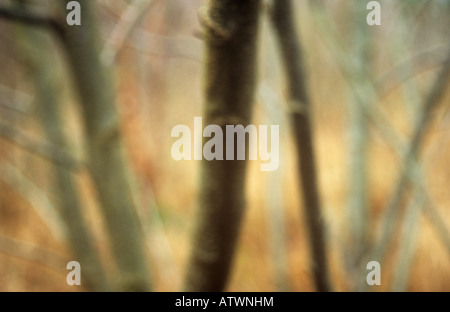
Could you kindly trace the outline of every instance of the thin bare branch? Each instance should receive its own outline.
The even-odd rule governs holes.
[[[425,215],[432,225],[436,233],[441,240],[445,247],[447,251],[450,257],[450,230],[449,232],[450,227],[444,222],[444,220],[440,214],[438,209],[434,205],[429,197],[425,196],[426,202],[424,209]]]
[[[23,92],[16,90],[4,85],[0,85],[0,106],[12,110],[16,112],[25,114],[29,112],[32,100],[31,96]]]
[[[27,69],[33,83],[37,105],[36,112],[47,140],[54,146],[60,150],[66,150],[68,139],[65,133],[65,126],[62,116],[61,98],[58,92],[60,79],[52,67],[54,56],[51,52],[47,36],[41,32],[29,27],[22,27],[16,26],[15,31],[17,49],[23,58],[27,60]],[[51,166],[50,171],[52,175],[51,184],[53,196],[60,215],[65,225],[66,242],[70,245],[73,257],[83,265],[85,289],[91,291],[106,291],[110,289],[106,274],[97,252],[92,234],[88,227],[83,211],[80,197],[73,174],[69,171],[58,166]],[[26,10],[29,7],[25,5],[22,9]]]
[[[392,90],[401,85],[407,80],[426,71],[430,70],[439,66],[442,66],[445,61],[445,53],[448,47],[444,46],[441,46],[425,51],[408,59],[393,67],[388,72],[381,76],[375,84],[381,99],[387,96]]]
[[[426,99],[420,116],[414,128],[414,132],[409,144],[408,149],[403,162],[404,166],[396,184],[395,190],[388,204],[383,219],[381,237],[378,244],[373,253],[372,259],[379,261],[383,260],[393,231],[393,227],[396,221],[399,208],[403,195],[409,184],[409,177],[414,170],[416,161],[419,156],[419,151],[426,133],[429,126],[429,122],[432,110],[438,105],[445,92],[445,87],[448,82],[450,74],[450,52],[447,59],[435,80]]]
[[[411,175],[406,175],[407,182],[418,186],[424,197],[426,204],[422,206],[433,227],[445,246],[450,250],[450,234],[446,226],[438,215],[438,211],[430,198],[427,194],[427,189],[420,177],[420,167],[415,159],[411,159],[409,165],[417,174],[413,176]],[[405,142],[406,140],[396,133],[392,131],[392,126],[386,113],[378,106],[373,106],[369,109],[366,105],[364,107],[367,120],[375,126],[386,141],[394,150],[397,154],[403,156],[408,154]],[[322,10],[320,2],[314,1],[312,7],[315,14],[316,22],[324,38],[324,40],[330,47],[329,51],[333,51],[333,56],[337,59],[344,79],[348,80],[347,67],[348,69],[348,61],[343,52],[343,48],[335,38],[337,37],[324,30],[329,28],[329,22]],[[375,101],[379,101],[379,91],[382,87],[377,87],[373,82],[367,86],[366,95],[359,89],[355,90],[356,94],[361,97],[367,96],[367,92]],[[435,84],[435,89],[442,92],[444,81],[437,80]],[[430,93],[427,103],[433,103],[433,98],[438,94],[434,91]],[[448,66],[448,61],[443,63]],[[403,163],[404,167],[408,165]],[[407,171],[405,168],[401,170]]]
[[[113,64],[119,52],[127,38],[128,38],[136,27],[138,27],[143,18],[148,12],[151,7],[155,2],[154,0],[133,0],[128,6],[121,16],[120,20],[109,36],[109,39],[105,45],[101,54],[101,58],[104,64],[109,65]]]
[[[269,230],[269,241],[274,270],[276,285],[278,291],[292,291],[292,286],[290,280],[290,275],[287,266],[287,239],[285,227],[285,216],[284,212],[285,202],[284,198],[282,194],[283,182],[282,171],[283,173],[283,161],[280,161],[280,165],[277,171],[271,172],[266,184],[267,192],[267,210]],[[268,84],[264,82],[260,84],[259,93],[260,100],[266,119],[270,120],[270,123],[280,125],[284,123],[282,111],[280,109],[282,106],[278,97]],[[283,132],[280,137],[284,137]]]
[[[1,180],[5,183],[23,199],[29,203],[31,207],[35,210],[37,214],[50,230],[53,235],[53,237],[60,241],[62,240],[63,234],[61,230],[61,224],[65,223],[59,218],[59,214],[51,201],[45,192],[37,185],[23,174],[20,169],[9,163],[7,160],[3,159],[0,165],[0,174]]]
[[[0,122],[0,136],[9,141],[19,146],[36,155],[44,158],[50,161],[59,166],[61,166],[69,170],[76,170],[80,169],[83,165],[80,161],[76,159],[66,152],[46,142],[38,142],[27,135],[18,130],[11,126],[6,124],[7,123]]]
[[[63,44],[75,90],[78,94],[82,118],[85,128],[89,169],[97,192],[102,213],[108,233],[110,246],[119,272],[116,285],[113,289],[119,289],[123,291],[147,291],[151,289],[148,267],[144,247],[144,239],[135,210],[135,203],[133,199],[134,190],[129,182],[131,178],[128,161],[123,149],[123,143],[119,127],[120,123],[116,105],[116,96],[110,68],[104,67],[100,59],[98,33],[95,24],[95,9],[98,3],[88,0],[77,0],[81,5],[81,11],[84,21],[81,28],[75,28],[64,24],[64,39]],[[69,0],[63,0],[58,3],[61,16],[66,13],[66,6]]]
[[[63,33],[62,28],[59,22],[55,19],[49,16],[43,16],[21,10],[13,8],[0,7],[0,18],[2,18],[14,22],[22,23],[37,27],[47,28],[54,31],[60,35]]]
[[[307,224],[312,262],[312,271],[317,291],[330,291],[332,287],[328,270],[327,247],[324,223],[318,185],[318,178],[314,148],[313,130],[310,115],[311,102],[307,85],[307,78],[303,58],[303,50],[296,29],[292,1],[288,0],[281,1],[277,0],[272,3],[271,17],[278,41],[285,73],[288,93],[288,100],[292,105],[289,115],[291,122],[297,153],[298,169],[302,187],[301,191]]]
[[[399,256],[397,260],[396,267],[394,274],[393,290],[402,292],[406,291],[409,273],[410,272],[416,248],[416,239],[417,239],[420,222],[420,212],[425,202],[424,196],[420,192],[416,192],[409,205],[403,227],[402,228],[402,234],[400,246]]]
[[[13,257],[30,262],[47,268],[57,273],[65,275],[67,274],[66,266],[67,262],[62,255],[57,254],[53,251],[13,238],[0,234],[0,254],[2,254]]]

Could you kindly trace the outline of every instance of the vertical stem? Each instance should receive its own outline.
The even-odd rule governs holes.
[[[294,138],[298,151],[298,159],[299,173],[302,184],[303,202],[305,209],[313,265],[312,269],[317,291],[330,291],[331,289],[328,272],[326,249],[325,227],[321,214],[313,141],[310,113],[310,101],[307,89],[305,70],[303,61],[301,44],[295,27],[292,2],[288,0],[274,0],[272,10],[272,20],[278,38],[287,80],[289,100],[291,104],[290,117],[294,134]]]
[[[268,236],[275,276],[276,290],[285,292],[292,290],[287,262],[287,254],[285,220],[285,215],[284,210],[285,206],[285,202],[283,194],[283,174],[285,167],[283,164],[284,159],[281,155],[278,169],[270,173],[266,184],[267,208],[267,215],[269,230]],[[263,121],[277,125],[281,125],[286,123],[283,117],[278,97],[268,85],[275,85],[274,79],[267,77],[265,82],[261,84],[259,91],[260,100],[263,104],[266,117]],[[273,73],[273,64],[272,59],[266,57],[266,72]],[[287,137],[286,131],[283,126],[280,130],[281,138]],[[268,46],[264,45],[264,50],[268,50]],[[283,139],[279,141],[281,148]]]
[[[256,78],[257,40],[260,0],[209,0],[201,16],[205,29],[206,50],[205,97],[204,120],[206,124],[215,124],[220,126],[224,133],[224,142],[226,141],[225,126],[240,124],[247,126],[251,120]],[[199,203],[194,232],[192,250],[189,258],[184,288],[188,291],[222,291],[227,282],[245,205],[245,192],[246,160],[204,160],[201,164]],[[223,154],[226,155],[226,147]]]
[[[382,263],[385,257],[386,252],[389,246],[390,240],[394,231],[394,226],[398,219],[398,214],[405,192],[410,185],[410,176],[414,173],[419,156],[420,149],[430,124],[431,114],[434,108],[438,105],[445,93],[446,87],[450,78],[450,51],[440,72],[436,77],[423,106],[421,113],[415,124],[412,137],[408,146],[406,154],[403,161],[403,167],[398,178],[393,194],[388,203],[381,221],[380,228],[381,228],[379,241],[372,252],[371,259]]]
[[[131,187],[128,164],[124,156],[119,127],[119,117],[117,111],[113,83],[110,72],[101,63],[98,45],[99,41],[93,9],[94,2],[86,0],[78,0],[81,5],[82,26],[71,26],[65,25],[62,40],[65,46],[75,85],[80,98],[81,109],[86,129],[87,141],[88,162],[97,192],[109,235],[113,253],[120,273],[117,280],[119,290],[140,291],[145,291],[149,289],[150,285],[143,241],[143,234],[136,213],[132,187]],[[65,17],[67,13],[66,4],[70,1],[66,0],[60,3]]]
[[[402,292],[406,291],[408,286],[409,276],[413,263],[414,257],[416,250],[416,242],[418,237],[418,233],[420,229],[420,212],[424,204],[424,195],[416,188],[416,192],[409,204],[405,219],[402,228],[401,242],[395,267],[392,291]]]
[[[365,14],[366,10],[365,3],[357,3],[352,13],[352,17],[354,21],[351,25],[354,30],[352,38],[352,52],[351,57],[352,61],[348,63],[349,67],[347,71],[352,89],[349,92],[351,97],[349,109],[350,117],[350,134],[349,138],[350,150],[350,180],[349,201],[347,211],[347,222],[348,226],[345,255],[347,268],[352,277],[356,279],[362,279],[359,275],[360,262],[367,246],[368,216],[367,193],[367,156],[369,129],[366,112],[370,107],[373,100],[370,90],[370,36],[369,27],[366,23]]]
[[[57,80],[51,59],[51,55],[49,47],[50,41],[40,30],[36,30],[29,26],[17,26],[17,36],[19,51],[27,62],[29,73],[35,83],[36,95],[38,106],[38,113],[45,132],[50,142],[61,149],[67,147],[67,139],[65,135],[60,109],[60,99]],[[84,220],[77,190],[70,171],[60,166],[53,165],[52,169],[55,177],[54,186],[58,210],[64,222],[68,242],[73,251],[74,260],[80,263],[84,273],[83,278],[86,290],[104,291],[109,289],[104,271],[97,253],[92,242],[93,240]],[[62,270],[66,268],[61,266]]]
[[[424,201],[426,196],[420,184],[425,178],[424,169],[416,163],[416,168],[413,169],[416,174],[410,181],[413,195],[405,211],[405,215],[401,230],[400,245],[396,261],[392,286],[393,291],[401,292],[406,291],[408,284],[409,276],[412,266],[416,249],[416,243],[420,226],[420,210],[424,208],[428,204]],[[414,78],[405,81],[402,87],[409,119],[413,122],[417,119],[418,114],[420,110],[421,95],[418,91],[418,86],[413,74],[413,68],[412,63],[404,67],[399,74]],[[408,32],[407,27],[411,27],[412,23],[408,18],[408,14],[403,13],[404,7],[398,14],[400,18],[398,22],[399,34],[393,42],[393,49],[400,60],[408,50],[409,46],[405,36]]]

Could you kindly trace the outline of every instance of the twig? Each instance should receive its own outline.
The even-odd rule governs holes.
[[[286,245],[285,215],[283,210],[285,205],[284,198],[282,194],[282,182],[283,162],[280,160],[280,166],[277,171],[271,172],[266,185],[267,189],[267,210],[269,230],[269,241],[271,248],[271,255],[273,259],[275,278],[278,291],[291,291],[291,286],[289,272],[288,273],[286,256],[287,252]],[[261,82],[259,90],[259,97],[265,113],[265,119],[269,119],[271,124],[281,125],[283,122],[283,116],[280,110],[281,104],[275,92],[270,87],[268,83]],[[284,137],[282,132],[281,137]]]
[[[384,138],[394,149],[399,155],[405,155],[406,148],[402,138],[397,134],[391,131],[392,126],[390,126],[389,120],[382,110],[374,106],[370,110],[368,107],[364,106],[367,118],[380,132]],[[419,186],[419,188],[426,200],[426,204],[423,206],[426,214],[440,238],[450,252],[450,234],[446,226],[437,215],[437,211],[427,193],[426,187],[421,180],[414,180],[413,177],[408,175],[407,178],[411,182]],[[346,67],[347,61],[342,52],[342,48],[335,39],[337,37],[331,35],[323,30],[329,21],[318,11],[321,7],[319,2],[313,2],[313,8],[315,9],[317,24],[322,31],[320,32],[325,36],[325,40],[331,47],[329,50],[333,52],[336,59],[338,59],[341,66],[341,70],[345,79],[349,79],[346,73]],[[375,99],[378,98],[377,89],[373,83],[368,85],[370,93]],[[419,164],[413,160],[411,166],[419,173]],[[356,90],[356,94],[363,97],[363,92]]]
[[[158,266],[158,272],[168,280],[172,281],[172,283],[178,282],[181,271],[177,265],[175,259],[174,251],[170,243],[160,212],[161,210],[157,203],[154,191],[151,183],[147,183],[145,192],[150,200],[150,204],[145,207],[150,213],[149,218],[143,218],[142,227],[146,235],[149,239],[147,244],[155,259]]]
[[[119,273],[114,289],[125,291],[147,291],[151,289],[148,266],[144,249],[143,237],[135,210],[135,203],[133,199],[134,190],[129,185],[130,174],[127,159],[123,156],[122,139],[119,129],[119,117],[117,112],[115,91],[110,69],[103,65],[98,53],[99,44],[95,13],[97,2],[88,0],[78,0],[82,5],[81,12],[83,16],[83,32],[68,25],[64,27],[63,46],[68,66],[75,89],[79,96],[79,102],[84,123],[87,143],[88,165],[97,192],[102,214],[109,239],[111,250]],[[66,6],[71,0],[59,0],[58,5],[61,14],[66,13]]]
[[[450,227],[446,225],[446,224],[440,214],[438,209],[433,204],[431,200],[428,196],[425,196],[426,204],[424,208],[425,215],[433,226],[433,228],[438,236],[441,240],[445,247],[449,256],[450,256],[450,230],[449,232]]]
[[[10,88],[4,85],[0,85],[0,106],[1,106],[19,113],[23,113],[25,114],[29,112],[30,104],[32,100],[31,96],[25,93]],[[11,98],[15,98],[13,104],[13,99],[12,101]]]
[[[46,142],[37,142],[15,128],[4,123],[0,121],[0,136],[13,143],[21,147],[34,154],[49,160],[55,164],[64,167],[69,170],[76,170],[80,169],[84,165],[78,160],[77,160],[69,154]]]
[[[0,253],[9,256],[13,257],[33,263],[47,268],[51,270],[60,274],[67,274],[66,267],[67,262],[64,257],[54,252],[32,244],[0,234]]]
[[[17,49],[23,58],[29,60],[29,74],[34,84],[35,98],[38,105],[36,112],[47,140],[55,147],[63,151],[68,140],[65,134],[65,127],[62,117],[60,101],[61,99],[58,92],[60,85],[57,81],[58,77],[52,68],[53,60],[45,34],[29,27],[16,27]],[[51,185],[53,198],[57,204],[61,219],[64,221],[65,227],[66,241],[70,245],[73,257],[82,264],[84,275],[84,288],[91,291],[106,291],[111,289],[95,246],[93,237],[85,219],[78,190],[72,173],[64,168],[57,166],[51,166],[50,171],[53,177]],[[36,47],[37,51],[33,51],[32,47]]]
[[[431,50],[425,51],[397,65],[396,65],[385,74],[381,76],[375,84],[381,99],[385,98],[392,90],[414,76],[441,65],[445,62],[444,47],[440,46]],[[405,70],[405,68],[415,68],[411,70]]]
[[[15,112],[24,114],[28,112],[27,111],[26,109],[22,109],[21,107],[17,107],[16,105],[11,105],[13,104],[9,101],[2,101],[2,99],[0,99],[0,107],[10,110]]]
[[[0,174],[1,180],[5,183],[22,198],[29,203],[31,207],[35,210],[37,214],[48,227],[55,238],[60,242],[63,238],[63,234],[61,230],[61,224],[64,224],[60,218],[58,212],[45,192],[38,186],[34,182],[30,180],[17,168],[4,159],[0,164]]]
[[[374,96],[365,96],[369,93],[371,82],[371,60],[369,56],[373,39],[365,20],[362,17],[366,9],[364,5],[359,3],[352,11],[352,30],[353,42],[347,56],[348,60],[346,71],[350,83],[349,94],[349,118],[350,122],[349,129],[349,196],[346,210],[347,230],[348,235],[346,239],[347,243],[344,254],[348,272],[353,276],[358,273],[364,253],[367,247],[368,239],[369,210],[368,203],[368,171],[367,167],[370,132],[366,112],[374,107]],[[349,279],[354,284],[357,281]]]
[[[421,193],[425,200],[425,204],[422,206],[426,217],[427,217],[444,245],[450,254],[450,233],[447,227],[438,213],[439,209],[437,208],[428,194],[429,192],[423,180],[421,170],[421,166],[418,162],[414,162],[412,170],[416,171],[416,176],[408,176],[408,178],[412,184],[416,186]],[[368,117],[373,122],[387,142],[398,155],[405,155],[406,148],[405,139],[399,137],[399,135],[391,131],[383,122],[372,116],[372,118]]]
[[[154,34],[138,28],[129,34],[129,39],[124,41],[123,45],[142,53],[155,56],[175,58],[183,58],[199,62],[202,60],[202,53],[201,53],[203,42],[194,37],[184,36],[171,36]],[[110,35],[103,31],[102,30],[101,37],[108,41]],[[159,49],[157,48],[164,45],[165,49]],[[105,51],[106,46],[105,46],[103,51]],[[103,55],[102,58],[106,58]]]
[[[59,35],[63,35],[63,29],[60,24],[57,20],[51,17],[47,16],[42,16],[38,15],[28,12],[12,8],[0,7],[0,17],[13,22],[17,22],[27,24],[32,26],[46,28],[50,29],[54,31]]]
[[[416,160],[425,135],[427,131],[432,110],[438,105],[443,94],[450,75],[450,52],[442,69],[436,78],[423,107],[422,113],[416,124],[412,138],[409,144],[408,150],[403,162],[405,164],[403,168],[396,184],[395,190],[388,204],[383,217],[381,236],[377,245],[372,254],[372,258],[380,262],[383,260],[393,231],[393,227],[396,221],[399,208],[404,193],[409,183],[409,177],[414,170]]]
[[[416,240],[418,235],[420,216],[420,212],[425,203],[423,192],[416,192],[415,196],[413,197],[407,210],[406,217],[402,229],[402,235],[400,243],[400,249],[398,253],[398,257],[394,274],[393,291],[405,291],[407,286],[408,278],[414,256],[414,253],[416,249]]]
[[[201,41],[191,37],[179,36],[165,36],[153,34],[140,30],[138,30],[131,40],[130,45],[132,48],[140,52],[150,55],[174,58],[182,58],[198,62],[202,62],[202,43]],[[164,52],[156,47],[163,46],[165,47]]]
[[[104,64],[109,65],[113,64],[119,52],[127,38],[130,36],[134,29],[138,26],[142,19],[147,13],[150,8],[155,2],[154,0],[133,0],[128,6],[121,16],[119,21],[116,26],[111,33],[105,45],[101,54],[101,58]]]

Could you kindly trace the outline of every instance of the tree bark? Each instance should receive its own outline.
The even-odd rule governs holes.
[[[382,263],[385,257],[390,241],[395,230],[395,225],[398,220],[399,211],[405,194],[411,185],[409,177],[414,176],[415,167],[419,160],[420,156],[421,148],[424,144],[425,136],[430,127],[430,122],[433,110],[437,107],[445,95],[446,88],[450,79],[450,49],[447,57],[440,71],[437,75],[423,104],[420,114],[415,123],[412,136],[410,140],[402,163],[403,165],[392,195],[388,202],[383,214],[380,226],[382,229],[379,240],[372,253],[371,258]],[[450,48],[450,41],[448,45]]]
[[[54,68],[51,59],[50,41],[48,37],[40,31],[28,26],[16,26],[16,38],[19,50],[25,60],[26,68],[34,84],[37,102],[37,112],[49,141],[55,146],[63,150],[67,147],[67,138],[65,134],[60,111],[60,93]],[[74,259],[80,263],[83,270],[83,285],[86,290],[97,291],[105,291],[109,289],[107,279],[98,255],[94,247],[93,240],[84,220],[77,190],[70,171],[60,166],[52,165],[54,180],[54,188],[58,211],[64,221],[66,237],[73,252]],[[64,270],[65,266],[59,269]]]
[[[257,40],[260,0],[208,0],[201,16],[204,27],[204,39],[206,43],[205,92],[204,123],[220,125],[224,133],[224,142],[226,141],[225,126],[241,124],[247,126],[251,120],[256,78]],[[185,291],[222,291],[227,282],[245,205],[246,160],[203,160],[201,164],[201,177],[199,197],[199,208],[195,221],[192,248],[188,263],[184,287]],[[226,155],[226,147],[223,154]]]
[[[317,291],[331,291],[331,286],[329,281],[326,249],[325,226],[322,220],[317,178],[310,113],[310,101],[306,81],[305,68],[302,57],[303,53],[295,25],[292,4],[290,0],[275,0],[271,9],[271,16],[274,28],[276,32],[286,76],[288,99],[290,103],[290,116],[295,142],[298,152],[298,160],[299,174],[302,186],[303,201],[308,229],[312,260],[312,269]]]
[[[93,1],[79,0],[81,7],[82,26],[69,26],[65,24],[62,40],[65,47],[74,81],[80,100],[82,115],[86,130],[87,142],[88,165],[96,188],[116,262],[120,272],[117,283],[118,290],[135,291],[146,291],[150,289],[150,285],[143,241],[143,234],[136,214],[133,193],[131,188],[128,164],[124,156],[119,127],[119,120],[111,74],[101,62],[98,45],[99,41],[93,9],[94,5]],[[69,0],[60,1],[64,19],[67,13],[66,6]]]
[[[361,17],[367,12],[365,3],[357,3],[351,12],[352,24],[350,22],[352,35],[350,44],[351,48],[349,55],[350,60],[346,69],[351,88],[347,91],[350,97],[349,104],[349,118],[350,122],[349,141],[349,156],[350,178],[348,206],[346,210],[347,232],[344,256],[345,263],[349,276],[348,280],[352,288],[357,287],[359,280],[363,279],[361,273],[362,261],[369,244],[368,236],[369,224],[368,189],[368,152],[370,133],[366,110],[370,110],[375,100],[371,95],[370,91],[372,78],[371,73],[371,33],[365,19]]]

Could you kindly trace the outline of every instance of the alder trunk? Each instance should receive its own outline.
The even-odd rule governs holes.
[[[257,40],[260,0],[211,0],[206,2],[205,10],[200,15],[204,28],[204,39],[206,44],[204,121],[208,124],[219,125],[225,135],[225,125],[250,125],[256,78]],[[246,160],[203,160],[201,166],[199,206],[195,221],[195,227],[184,287],[185,291],[222,291],[228,279],[245,205]]]
[[[117,111],[112,76],[106,67],[101,63],[98,45],[100,41],[98,36],[93,9],[95,5],[95,1],[79,0],[81,7],[82,26],[69,26],[65,24],[62,36],[62,41],[65,47],[74,83],[80,100],[81,110],[86,132],[86,140],[88,159],[88,164],[97,192],[99,201],[109,235],[111,246],[119,272],[117,279],[117,289],[128,291],[145,291],[150,289],[150,285],[144,247],[143,235],[135,209],[135,203],[129,175],[129,168],[123,150],[119,126],[119,117]],[[61,2],[64,18],[67,14],[66,7],[69,0]]]

